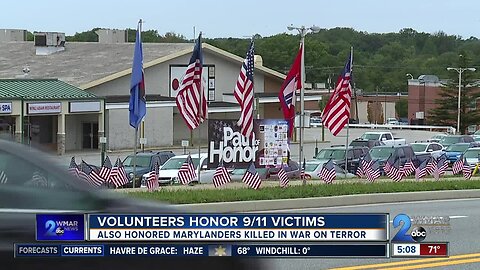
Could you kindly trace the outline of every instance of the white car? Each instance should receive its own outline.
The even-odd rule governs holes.
[[[305,175],[306,179],[319,179],[321,178],[317,175],[321,170],[324,163],[324,161],[323,161],[310,160],[306,162],[305,167]],[[336,176],[337,179],[348,178],[352,178],[356,177],[355,175],[351,173],[347,173],[345,178],[345,170],[336,165],[335,164]]]
[[[415,142],[417,143],[412,143],[410,144],[413,150],[416,155],[424,155],[429,154],[433,157],[437,158],[443,154],[443,147],[441,144],[434,142]]]
[[[180,155],[172,157],[160,167],[159,174],[159,184],[170,184],[179,183],[177,178],[179,170],[189,155]],[[194,165],[196,170],[198,170],[198,163],[202,164],[201,178],[203,178],[202,174],[203,170],[206,170],[206,167],[208,155],[207,153],[200,153],[200,159],[198,154],[191,155],[192,161]],[[142,182],[141,186],[146,188],[146,179],[150,173],[147,173],[142,176]],[[198,182],[198,179],[194,179],[193,182]]]

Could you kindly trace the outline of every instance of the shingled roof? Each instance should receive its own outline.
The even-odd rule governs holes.
[[[96,99],[97,97],[93,94],[74,86],[56,79],[0,79],[0,99],[18,99],[22,98],[28,100],[61,100]]]

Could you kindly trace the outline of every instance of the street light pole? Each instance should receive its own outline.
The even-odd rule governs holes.
[[[305,49],[304,43],[305,37],[309,32],[317,33],[320,31],[320,27],[314,26],[307,28],[305,26],[297,27],[291,25],[286,28],[290,31],[297,30],[301,36],[300,45],[302,49],[301,62],[301,78],[300,101],[300,116],[299,145],[299,163],[301,167],[304,154],[303,153],[304,132],[304,128],[305,124],[304,121],[305,117],[304,112],[304,95],[305,71],[305,65],[304,61]],[[303,185],[306,185],[306,180],[304,177],[303,181]],[[296,102],[296,100],[293,101]]]
[[[465,71],[470,71],[474,72],[477,70],[474,68],[460,68],[462,67],[456,68],[448,67],[447,70],[449,71],[453,70],[457,71],[458,75],[459,75],[458,84],[458,96],[457,115],[457,129],[456,131],[458,135],[460,132],[460,122],[461,102],[461,85],[462,73]]]

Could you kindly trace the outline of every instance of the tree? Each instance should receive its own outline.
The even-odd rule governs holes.
[[[406,99],[400,99],[395,103],[395,107],[396,113],[400,118],[404,118],[408,117],[408,100]]]
[[[458,104],[458,80],[459,76],[458,72],[451,71],[449,74],[449,79],[442,87],[440,95],[442,97],[435,101],[438,107],[430,111],[430,114],[428,119],[430,124],[457,126]],[[478,124],[480,120],[480,111],[476,109],[476,106],[472,106],[480,96],[480,92],[478,90],[478,84],[474,79],[474,73],[470,71],[462,71],[461,89],[461,93],[460,97],[461,101],[460,108],[460,128],[459,132],[463,135],[466,131],[468,126]],[[458,58],[458,62],[454,65],[463,69],[469,67],[470,60],[463,51]]]

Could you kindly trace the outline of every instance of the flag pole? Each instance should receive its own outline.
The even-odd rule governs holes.
[[[200,122],[199,121],[198,132],[198,157],[199,161],[198,168],[198,183],[200,183],[201,165],[202,167],[200,155],[201,155],[201,141],[200,143],[201,137],[201,122],[200,120],[203,116],[203,111],[202,113],[203,105],[204,92],[203,83],[203,53],[202,55],[202,72],[200,75],[200,82],[201,86],[200,87],[200,94],[199,107],[198,114],[199,114],[198,118]],[[202,43],[201,39],[199,40],[200,44],[199,45],[201,50]],[[200,31],[199,35],[201,36],[202,32]],[[208,114],[208,107],[207,109],[207,116]]]
[[[347,132],[346,136],[345,153],[345,175],[344,173],[345,178],[347,178],[348,168],[348,152],[349,134],[349,130],[350,114],[348,114],[347,123]],[[352,79],[353,68],[352,63],[353,65],[353,45],[351,48],[350,54],[351,52],[350,59],[350,78]],[[352,83],[352,81],[349,82]]]

